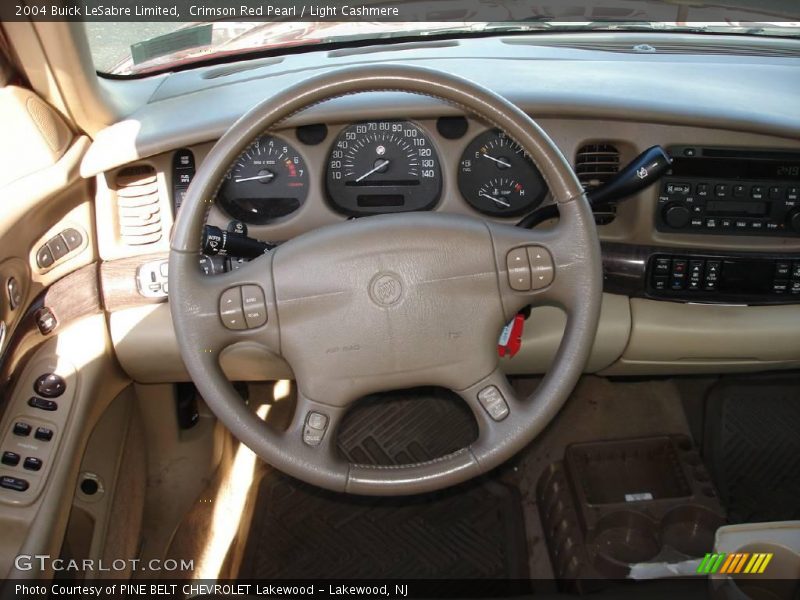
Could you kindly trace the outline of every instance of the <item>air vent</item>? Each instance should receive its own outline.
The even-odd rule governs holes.
[[[123,169],[116,174],[115,185],[120,239],[127,245],[138,246],[155,243],[161,239],[162,233],[158,184],[155,169],[147,165],[140,165]]]
[[[595,143],[585,145],[578,150],[575,162],[575,171],[584,189],[588,191],[598,187],[608,181],[618,172],[620,156],[617,147],[608,143]],[[611,223],[616,215],[616,202],[610,202],[595,207],[595,220],[598,225],[605,225]]]

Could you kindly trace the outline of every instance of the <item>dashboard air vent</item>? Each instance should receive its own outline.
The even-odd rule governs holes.
[[[126,245],[139,246],[155,243],[161,239],[162,233],[158,184],[155,169],[147,165],[139,165],[123,169],[116,174],[115,183],[120,238]]]
[[[620,155],[617,147],[609,143],[593,143],[582,146],[576,154],[575,167],[576,174],[584,189],[588,191],[605,183],[618,172],[619,168]],[[598,225],[610,224],[614,220],[616,213],[616,203],[611,202],[595,207],[595,220]]]

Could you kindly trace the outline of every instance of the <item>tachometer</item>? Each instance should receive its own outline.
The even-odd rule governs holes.
[[[273,136],[265,135],[257,139],[239,156],[224,180],[217,197],[221,207],[231,216],[248,224],[264,224],[294,212],[306,199],[308,192],[308,173],[302,157],[291,145]]]
[[[534,209],[540,204],[546,192],[546,185],[537,168],[519,145],[499,130],[489,130],[479,135],[469,143],[462,156],[458,176],[458,186],[463,197],[473,208],[489,216],[506,217],[518,216]]]
[[[438,156],[430,140],[419,126],[407,121],[370,121],[351,125],[343,129],[337,137],[330,155],[326,180],[329,199],[335,208],[346,214],[356,215],[425,210],[432,208],[440,198],[442,181]]]

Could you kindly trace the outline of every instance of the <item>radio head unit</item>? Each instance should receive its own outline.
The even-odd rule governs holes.
[[[670,170],[662,179],[656,215],[656,230],[672,232],[739,235],[800,236],[800,152],[688,146],[672,146],[668,151],[673,160]]]

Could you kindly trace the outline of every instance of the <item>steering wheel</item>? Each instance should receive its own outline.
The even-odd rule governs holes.
[[[176,220],[169,259],[171,312],[181,354],[192,379],[214,413],[238,439],[269,464],[301,480],[330,490],[367,495],[404,495],[431,491],[457,484],[493,469],[528,444],[553,418],[575,386],[589,355],[598,324],[602,290],[600,251],[593,216],[582,189],[567,161],[545,132],[521,110],[497,94],[463,78],[430,69],[410,66],[374,65],[343,68],[301,81],[252,108],[221,137],[198,169]],[[252,140],[306,107],[344,95],[371,91],[399,91],[435,97],[502,130],[527,152],[542,174],[558,206],[561,218],[554,228],[537,232],[453,214],[407,213],[350,220],[302,234],[234,271],[208,278],[200,270],[201,229],[227,169]],[[451,389],[468,404],[478,424],[478,439],[468,447],[431,461],[399,466],[373,466],[348,463],[337,451],[336,430],[349,406],[369,393],[431,385]],[[567,314],[566,330],[550,369],[530,398],[519,399],[498,365],[497,340],[502,327],[523,308],[532,304],[560,305]],[[295,415],[286,431],[277,431],[248,409],[220,368],[219,357],[223,349],[240,342],[255,343],[286,360],[294,372],[298,389]]]

